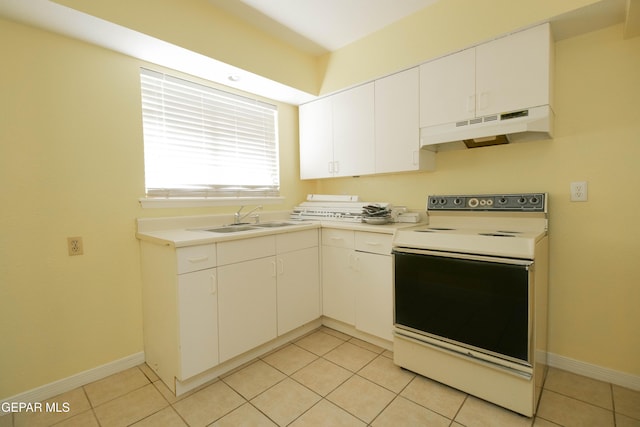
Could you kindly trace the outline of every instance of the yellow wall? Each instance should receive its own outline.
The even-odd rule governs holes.
[[[142,351],[142,326],[140,270],[135,218],[139,217],[232,212],[238,207],[200,209],[141,209],[137,200],[144,195],[143,152],[139,80],[141,61],[104,49],[46,32],[0,19],[0,189],[0,399],[5,398]],[[298,181],[297,107],[278,103],[282,195],[287,199],[283,205],[268,205],[264,209],[289,209],[312,190],[314,183]],[[67,256],[66,240],[67,236],[83,236],[85,255],[72,257]]]
[[[623,41],[621,24],[556,43],[555,139],[548,141],[438,153],[436,172],[323,180],[318,182],[318,193],[357,194],[370,201],[387,201],[423,210],[427,194],[542,191],[550,193],[550,291],[549,350],[555,354],[630,374],[640,375],[640,269],[637,264],[640,253],[640,198],[636,196],[640,183],[640,103],[640,37]],[[589,200],[584,203],[569,202],[569,182],[588,180]]]

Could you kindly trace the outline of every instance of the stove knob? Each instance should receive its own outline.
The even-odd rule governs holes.
[[[525,197],[521,197],[518,199],[518,203],[521,204],[525,204],[527,200],[526,199]]]
[[[456,205],[458,206],[462,205],[463,202],[461,198],[455,198],[453,202],[455,206]]]
[[[505,205],[507,202],[508,201],[506,197],[500,197],[498,200],[498,204],[503,205]]]
[[[445,200],[447,199],[441,198],[439,202],[441,205],[445,205],[447,201]]]
[[[539,200],[538,198],[534,196],[535,197],[531,197],[529,201],[530,203],[535,205],[536,204],[540,201]]]
[[[470,200],[469,198],[468,205],[469,207],[474,208],[478,206],[479,202],[480,201],[476,198],[471,198]]]
[[[429,204],[432,206],[438,205],[436,204],[438,203],[436,198],[432,198],[429,200]]]

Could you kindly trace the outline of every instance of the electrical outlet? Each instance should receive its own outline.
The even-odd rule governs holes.
[[[571,196],[571,201],[580,202],[584,202],[588,200],[588,186],[586,181],[582,181],[578,182],[572,182],[570,186]]]
[[[82,237],[76,236],[78,237],[69,237],[67,238],[68,248],[68,255],[70,256],[81,255],[83,254],[83,244]]]

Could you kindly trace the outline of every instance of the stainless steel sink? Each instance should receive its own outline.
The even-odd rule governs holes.
[[[252,230],[255,228],[254,227],[246,225],[230,225],[228,226],[224,226],[216,228],[208,229],[204,230],[206,231],[218,233],[231,233],[245,231]]]
[[[287,222],[266,222],[264,223],[250,224],[246,223],[236,224],[229,224],[214,228],[206,229],[204,231],[219,233],[231,233],[254,230],[258,230],[262,228],[274,228],[281,227],[297,225]]]
[[[268,222],[266,223],[262,223],[254,224],[254,227],[270,228],[275,227],[280,227],[296,225],[296,224],[289,223],[285,222]]]

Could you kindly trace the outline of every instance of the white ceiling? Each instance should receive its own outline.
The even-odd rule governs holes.
[[[336,50],[385,27],[440,0],[241,0],[237,1],[221,0],[208,0],[211,4],[287,42],[303,50],[316,55]]]

